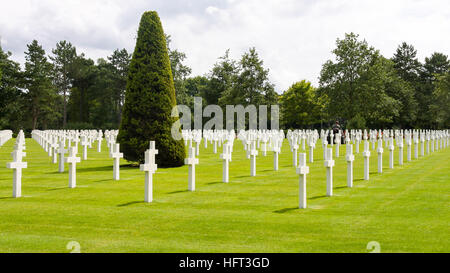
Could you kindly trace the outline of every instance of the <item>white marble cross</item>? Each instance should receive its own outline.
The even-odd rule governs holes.
[[[297,158],[299,145],[297,143],[293,143],[291,147],[292,148],[293,158],[293,166],[296,167],[297,167]]]
[[[196,155],[198,158],[199,154],[200,144],[202,138],[200,137],[202,136],[197,136],[195,137],[194,138],[195,145],[196,151]]]
[[[341,142],[341,135],[342,134],[338,133],[336,134],[335,135],[335,140],[334,140],[336,145],[335,150],[335,155],[338,159],[339,155],[339,151]]]
[[[382,173],[383,166],[383,147],[382,140],[380,137],[378,140],[378,150],[377,148],[378,156],[378,173]]]
[[[326,191],[327,191],[326,195],[328,196],[332,196],[333,192],[333,167],[335,164],[335,162],[332,157],[333,157],[333,149],[331,148],[327,148],[326,151],[326,158],[324,161],[324,165],[326,168],[326,186],[327,184]]]
[[[215,155],[217,152],[218,137],[219,136],[215,135],[213,141],[214,139],[213,152]]]
[[[324,161],[326,158],[326,153],[328,145],[328,141],[326,139],[325,137],[322,142],[323,154]]]
[[[97,139],[96,137],[97,143],[97,152],[101,153],[99,152],[101,152],[102,140],[102,138],[103,140],[102,135],[98,134]]]
[[[353,145],[349,143],[347,143],[346,146],[346,152],[347,170],[347,186],[349,187],[353,187],[353,163],[354,159],[353,150]]]
[[[263,156],[266,156],[267,154],[267,144],[268,140],[267,137],[263,136],[262,141],[263,143],[262,148]]]
[[[145,162],[144,164],[140,164],[140,170],[145,172],[145,202],[152,202],[153,198],[153,174],[156,172],[157,168],[157,164],[155,164],[155,155],[159,153],[157,149],[155,149],[155,141],[150,141],[150,149],[147,149],[145,153]]]
[[[364,180],[369,180],[369,162],[370,156],[369,143],[366,138],[366,140],[364,142],[364,150],[363,154],[364,160]]]
[[[189,165],[188,178],[188,190],[191,191],[195,191],[195,165],[199,163],[199,159],[197,158],[195,158],[195,148],[189,148],[188,151],[188,158],[185,158],[185,164],[188,165]],[[214,143],[217,144],[217,142]]]
[[[111,157],[114,159],[113,164],[113,180],[119,180],[120,178],[120,158],[123,158],[123,153],[120,153],[120,145],[119,143],[115,143],[114,145],[113,143],[113,152],[111,153]]]
[[[405,133],[407,148],[407,161],[411,161],[411,143],[412,145],[411,137],[411,133],[409,132],[407,133]]]
[[[309,172],[309,168],[306,164],[306,153],[300,153],[299,156],[299,165],[296,169],[296,173],[299,174],[299,208],[303,209],[307,207],[306,188],[306,177]]]
[[[355,140],[356,144],[355,147],[355,151],[358,155],[359,153],[359,148],[361,140],[361,133],[360,131],[356,133]]]
[[[422,132],[421,131],[420,136],[421,149],[420,153],[421,151],[421,156],[424,156],[424,148],[425,138],[425,134],[426,133]]]
[[[244,143],[244,148],[246,151],[246,155],[247,159],[250,159],[251,143],[253,143],[249,140],[245,140]]]
[[[394,140],[392,136],[391,136],[389,140],[389,168],[392,169],[394,168],[394,151],[395,147],[394,144]]]
[[[55,164],[59,161],[57,161],[58,154],[57,147],[58,149],[57,139],[55,139],[55,140],[52,144],[53,151],[52,156],[52,163]]]
[[[231,159],[231,153],[230,144],[226,143],[223,146],[223,152],[220,156],[220,157],[223,161],[223,181],[224,183],[228,183],[229,181],[229,162]]]
[[[64,148],[64,141],[60,141],[59,146],[58,152],[59,156],[59,167],[58,171],[61,173],[64,172],[64,166],[65,160],[64,155],[67,151],[68,150]]]
[[[312,163],[313,163],[314,159],[314,149],[315,143],[312,139],[312,136],[311,139],[309,143],[309,162]]]
[[[252,141],[249,148],[250,150],[251,163],[250,174],[252,176],[256,176],[256,157],[258,154],[258,150],[256,149],[256,145],[255,141]]]
[[[75,135],[73,138],[73,140],[74,144],[78,151],[78,144],[80,141],[79,137],[77,136],[79,135]]]
[[[87,160],[87,147],[89,143],[88,144],[87,137],[83,135],[81,138],[81,144],[83,148],[83,160]]]
[[[12,154],[13,158],[12,162],[7,163],[6,167],[10,169],[14,169],[13,178],[13,197],[16,198],[21,197],[21,184],[22,170],[23,168],[27,168],[27,162],[22,162],[22,157],[24,153],[20,150],[14,150]]]
[[[281,150],[279,145],[278,144],[279,139],[274,139],[273,142],[273,160],[274,170],[277,171],[278,169],[278,160],[279,154]]]
[[[49,157],[53,155],[53,147],[52,142],[53,144],[53,139],[51,136],[48,141],[48,155]]]
[[[403,164],[403,136],[400,135],[399,138],[397,146],[398,146],[399,150],[399,165],[402,166]]]
[[[414,143],[414,154],[416,159],[418,159],[419,152],[417,151],[419,151],[418,146],[419,148],[419,136],[417,132],[415,132],[413,133]]]
[[[77,152],[77,148],[75,147],[71,147],[69,151],[69,155],[65,160],[66,163],[69,163],[69,188],[75,188],[76,186],[76,164],[80,162],[81,161],[79,157],[76,157]]]

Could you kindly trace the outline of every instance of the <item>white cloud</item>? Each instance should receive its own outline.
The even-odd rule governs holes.
[[[141,14],[147,10],[158,10],[165,32],[171,35],[173,47],[185,52],[188,57],[186,61],[195,75],[207,73],[219,56],[223,55],[226,49],[230,48],[232,57],[237,58],[250,47],[255,46],[266,67],[270,69],[270,76],[279,93],[296,81],[306,79],[317,85],[321,66],[326,60],[332,58],[331,51],[335,46],[335,38],[342,38],[346,32],[356,32],[387,57],[391,57],[398,45],[405,40],[416,47],[420,61],[437,51],[449,54],[450,36],[450,4],[449,0],[414,1],[400,0],[364,1],[358,0],[334,1],[256,0],[234,1],[230,0],[164,1],[160,0],[146,1],[52,1],[48,0],[34,1],[21,0],[4,3],[0,15],[0,34],[4,48],[13,52],[13,57],[23,63],[23,53],[32,39],[37,39],[49,53],[52,47],[60,40],[65,39],[71,41],[77,48],[79,52],[85,52],[87,56],[95,59],[109,55],[116,48],[126,48],[130,51],[134,49],[135,37]]]

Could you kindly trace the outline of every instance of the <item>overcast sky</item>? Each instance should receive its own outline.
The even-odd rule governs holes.
[[[220,56],[229,48],[233,58],[237,59],[253,45],[264,61],[264,66],[270,69],[270,78],[278,92],[285,90],[294,82],[305,79],[317,84],[322,64],[332,56],[336,38],[343,38],[345,33],[354,32],[358,34],[387,57],[391,57],[400,43],[406,41],[417,49],[420,62],[435,51],[450,55],[450,0],[401,0],[373,1],[351,0],[342,1],[284,0],[271,1],[259,0],[143,0],[111,1],[93,0],[87,1],[27,0],[2,1],[0,11],[0,36],[3,49],[13,52],[13,59],[23,64],[27,44],[36,38],[49,54],[59,40],[67,40],[76,46],[78,53],[84,52],[88,57],[96,60],[101,57],[106,58],[115,48],[125,48],[132,53],[134,49],[136,32],[142,12],[155,9],[160,15],[165,32],[173,37],[171,47],[187,53],[186,64],[192,68],[192,75],[202,75],[208,72]]]

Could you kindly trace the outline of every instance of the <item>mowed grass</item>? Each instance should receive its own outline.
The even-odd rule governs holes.
[[[250,177],[250,160],[246,159],[241,142],[236,140],[230,170],[230,183],[222,183],[222,162],[219,156],[222,148],[214,155],[211,144],[205,149],[202,142],[196,173],[196,192],[188,192],[188,167],[159,169],[154,176],[154,203],[144,203],[144,173],[122,161],[119,181],[112,181],[112,162],[104,140],[101,154],[97,153],[96,144],[88,152],[88,160],[77,165],[77,189],[68,189],[68,172],[58,173],[58,167],[36,141],[26,138],[26,161],[29,167],[23,171],[22,198],[12,198],[12,170],[6,168],[6,163],[11,161],[11,153],[15,139],[11,139],[0,148],[0,252],[70,252],[66,247],[69,241],[79,242],[82,252],[368,252],[367,244],[372,241],[378,241],[382,252],[450,252],[450,246],[450,195],[450,149],[446,148],[415,160],[406,162],[406,144],[404,151],[405,166],[398,166],[398,151],[395,152],[395,169],[388,169],[389,150],[385,149],[383,174],[377,174],[377,154],[373,149],[370,161],[370,181],[363,181],[362,143],[354,163],[354,188],[346,188],[345,146],[341,146],[341,150],[334,169],[334,196],[326,198],[326,184],[321,145],[317,144],[307,181],[308,209],[298,209],[298,176],[292,164],[292,154],[286,139],[280,156],[279,171],[273,171],[273,154],[257,156],[257,177]]]

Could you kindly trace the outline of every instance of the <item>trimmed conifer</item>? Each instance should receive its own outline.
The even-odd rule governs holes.
[[[171,135],[172,125],[179,117],[171,117],[172,108],[176,105],[176,98],[173,80],[165,37],[159,16],[156,11],[148,11],[142,15],[138,31],[136,44],[129,69],[125,99],[119,133],[117,139],[121,146],[125,160],[143,163],[145,150],[149,148],[149,141],[153,139],[159,152],[155,159],[159,167],[176,167],[184,164],[185,152],[183,140],[175,140]]]

